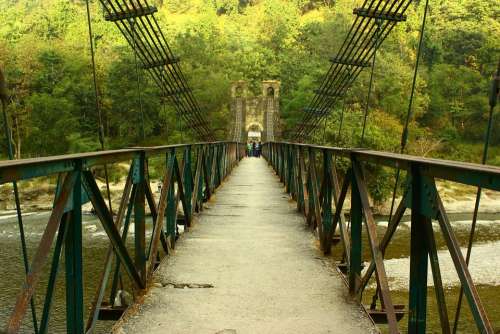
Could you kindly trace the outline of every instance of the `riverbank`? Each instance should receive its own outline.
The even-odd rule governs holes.
[[[468,186],[447,181],[437,181],[436,186],[442,200],[447,213],[462,213],[464,214],[473,213],[476,199],[477,189],[476,187]],[[500,213],[500,192],[497,192],[489,190],[483,190],[480,203],[479,212],[491,214]],[[391,200],[389,199],[379,205],[374,206],[375,213],[379,215],[390,215]],[[402,197],[398,197],[395,203],[399,203]]]
[[[27,213],[45,212],[51,210],[53,204],[55,189],[55,180],[47,180],[23,181],[18,184],[22,212]],[[0,215],[8,214],[16,210],[12,184],[5,184],[0,186]],[[124,181],[114,183],[110,183],[110,188],[112,204],[113,209],[118,209],[125,185]],[[97,178],[96,182],[107,203],[107,191],[105,182]],[[153,192],[157,197],[159,196],[158,187],[159,181],[153,181],[151,186]],[[82,209],[84,213],[89,213],[93,210],[90,202],[83,205]]]
[[[19,188],[20,189],[21,207],[23,212],[43,212],[51,210],[52,206],[55,187],[55,181],[45,180],[21,182]],[[461,213],[465,214],[472,213],[474,210],[477,188],[473,187],[446,181],[437,181],[437,187],[446,209],[448,213]],[[483,190],[480,203],[479,212],[490,214],[500,213],[500,192],[487,190]],[[5,184],[0,186],[0,214],[8,214],[15,211],[15,203],[11,184]],[[116,183],[110,183],[111,196],[113,208],[118,208],[125,184],[124,180]],[[391,199],[389,198],[382,203],[373,204],[373,210],[376,215],[389,215],[391,204]],[[158,186],[161,182],[158,180],[152,180],[152,190],[157,198],[159,195]],[[106,199],[106,184],[101,180],[97,180],[97,183],[103,195]],[[83,211],[89,213],[93,207],[88,203],[83,206]],[[348,196],[343,208],[349,208],[349,200],[350,196]],[[398,197],[395,203],[399,203],[402,198]]]

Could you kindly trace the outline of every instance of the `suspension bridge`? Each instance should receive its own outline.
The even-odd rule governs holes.
[[[97,333],[102,322],[117,321],[111,331],[120,333],[377,333],[379,324],[389,332],[425,333],[428,329],[429,276],[433,282],[440,332],[451,333],[459,330],[460,308],[469,307],[475,328],[481,333],[495,333],[499,325],[491,321],[469,269],[482,190],[500,191],[500,168],[487,165],[489,137],[493,127],[492,117],[499,93],[500,70],[495,74],[490,95],[490,107],[482,164],[432,159],[405,154],[428,3],[422,5],[424,12],[414,78],[399,153],[374,151],[369,149],[329,147],[310,144],[312,137],[332,110],[344,97],[363,69],[372,68],[363,119],[361,147],[369,117],[369,102],[377,51],[397,23],[405,20],[410,0],[365,0],[361,7],[353,9],[354,21],[319,88],[290,137],[297,142],[267,141],[262,146],[263,159],[247,157],[246,142],[217,140],[180,67],[180,59],[174,55],[155,17],[157,9],[146,1],[101,1],[107,20],[115,24],[134,51],[137,72],[146,70],[184,122],[184,129],[196,135],[200,142],[175,145],[107,150],[102,125],[98,128],[101,151],[30,159],[13,160],[11,135],[5,110],[8,101],[5,90],[1,89],[5,131],[10,160],[0,162],[0,184],[13,184],[25,278],[16,298],[2,308],[10,308],[3,328],[6,333],[51,333],[50,320],[54,312],[54,296],[59,286],[58,273],[64,266],[65,326],[66,333]],[[18,181],[57,176],[53,206],[37,247],[29,253],[18,187]],[[467,250],[464,256],[435,181],[442,180],[476,187],[477,193]],[[384,256],[407,210],[410,214],[410,258],[408,299],[405,304],[397,304],[391,292]],[[102,270],[92,275],[96,290],[84,290],[84,273],[88,259],[83,256],[83,206],[90,204],[106,235],[107,245]],[[368,182],[370,166],[380,166],[394,171],[394,188],[387,230],[379,236],[371,203]],[[436,241],[437,232],[441,235],[460,282],[458,305],[448,306]],[[112,209],[107,168],[120,162],[129,166],[118,207]],[[87,9],[94,78],[96,109],[100,116],[90,11],[87,1]],[[363,305],[363,294],[371,283],[376,286],[371,305]],[[152,164],[162,165],[159,191],[155,191],[156,180],[152,179]],[[105,186],[100,186],[95,171],[101,167],[105,172]],[[399,187],[405,188],[400,200],[395,199]],[[130,292],[132,302],[124,302],[126,290]],[[439,230],[434,232],[432,221],[438,222]],[[237,139],[243,140],[239,127]]]

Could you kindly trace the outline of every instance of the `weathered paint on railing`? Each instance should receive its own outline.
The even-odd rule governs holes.
[[[98,318],[109,278],[113,275],[110,302],[116,297],[120,267],[125,269],[139,296],[147,287],[160,255],[160,243],[165,254],[169,254],[176,242],[179,202],[182,206],[184,217],[183,225],[187,231],[191,225],[193,214],[203,209],[202,202],[207,200],[244,155],[245,149],[243,144],[231,142],[216,142],[181,145],[137,148],[0,162],[0,184],[54,174],[60,175],[52,211],[39,245],[35,252],[25,283],[19,293],[6,328],[6,333],[17,333],[41,276],[42,270],[49,260],[49,251],[56,238],[39,333],[47,333],[51,307],[63,245],[65,254],[67,333],[83,333],[92,331]],[[86,327],[84,323],[82,243],[82,205],[90,201],[110,241],[110,245]],[[92,167],[117,162],[131,162],[130,167],[118,210],[114,216],[102,195],[92,171]],[[152,157],[164,157],[164,171],[159,201],[155,200],[150,184],[148,161]],[[135,230],[133,255],[125,246],[127,235],[132,218],[132,212]],[[149,207],[154,224],[151,239],[146,241],[146,202]],[[113,269],[112,266],[115,256],[117,260]]]
[[[500,168],[491,166],[435,159],[360,149],[348,149],[301,144],[271,142],[264,145],[263,154],[276,171],[288,192],[297,202],[297,208],[306,216],[308,225],[318,232],[321,249],[326,253],[331,253],[333,237],[338,225],[343,254],[347,268],[347,280],[350,294],[359,301],[372,273],[376,274],[377,288],[391,333],[399,332],[395,308],[391,298],[384,262],[384,253],[406,209],[411,208],[411,223],[408,333],[425,333],[427,310],[427,274],[429,258],[434,283],[442,332],[450,334],[450,328],[434,234],[431,223],[433,219],[437,220],[465,294],[478,330],[482,333],[494,333],[478,294],[435,184],[437,178],[493,190],[500,191]],[[382,238],[378,237],[369,198],[369,193],[363,170],[367,163],[407,170],[407,182],[403,197]],[[363,276],[361,272],[362,260],[362,226],[365,221],[367,238],[371,253],[370,265]],[[335,164],[340,158],[348,159],[348,167],[342,181]],[[351,187],[350,227],[346,222],[346,215],[343,205]],[[335,209],[332,215],[332,201]]]

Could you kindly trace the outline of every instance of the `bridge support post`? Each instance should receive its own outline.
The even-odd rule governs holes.
[[[287,181],[286,183],[287,191],[291,196],[294,200],[295,199],[295,195],[294,180],[293,176],[294,166],[293,161],[294,163],[293,154],[293,148],[290,144],[290,146],[288,146],[287,155]]]
[[[412,197],[411,222],[410,269],[409,302],[408,333],[413,334],[424,334],[426,330],[427,285],[428,261],[428,243],[426,239],[426,224],[431,224],[431,220],[422,214],[423,181],[418,166],[412,166],[411,171],[411,193]]]
[[[166,232],[170,239],[170,244],[173,249],[175,246],[177,230],[176,229],[177,225],[176,218],[176,204],[174,182],[174,173],[176,153],[175,148],[174,148],[167,152],[166,155],[167,177],[171,178],[167,192],[167,196],[166,219]]]
[[[72,199],[70,200],[71,210],[63,215],[62,220],[69,222],[64,244],[65,256],[66,286],[67,334],[77,334],[84,333],[83,310],[84,312],[83,300],[82,237],[82,183],[81,162],[77,162],[76,178],[72,193]]]
[[[145,152],[141,152],[134,160],[133,180],[136,185],[136,192],[134,200],[134,229],[135,261],[136,267],[143,284],[145,284],[147,275],[146,266],[147,261],[146,254],[146,239],[145,232],[146,234],[145,223],[145,184],[146,180],[145,175],[146,161]]]
[[[279,150],[279,161],[278,166],[279,164],[279,169],[278,173],[280,178],[280,180],[283,184],[285,182],[284,175],[284,168],[285,158],[285,154],[284,150],[285,150],[283,145],[280,145]]]
[[[275,145],[274,143],[270,143],[269,146],[269,160],[272,167],[276,170],[275,165]]]
[[[193,185],[192,166],[192,162],[191,158],[192,154],[191,146],[187,146],[184,153],[183,175],[183,181],[184,194],[186,199],[186,203],[187,209],[189,216],[191,216],[193,203],[192,204]],[[187,227],[190,227],[190,221],[186,220]]]
[[[352,296],[357,296],[361,273],[362,240],[362,204],[355,176],[355,175],[352,171],[347,173],[351,178],[351,210],[350,214],[351,224],[351,242],[349,270],[349,291]],[[354,156],[351,156],[351,160],[354,168],[354,164],[356,163]]]
[[[276,173],[278,173],[278,146],[275,144],[272,145],[273,159],[273,166]]]
[[[332,163],[331,155],[327,150],[323,150],[323,192],[320,196],[322,201],[322,212],[323,238],[324,250],[325,254],[330,254],[334,232],[332,226],[333,226],[332,203],[332,185],[333,183],[331,179],[332,177],[331,171]]]

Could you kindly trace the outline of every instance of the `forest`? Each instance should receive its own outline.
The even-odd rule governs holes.
[[[329,59],[335,54],[354,18],[352,10],[363,2],[356,0],[290,0],[159,0],[151,2],[158,7],[157,17],[172,48],[181,60],[181,65],[202,109],[220,140],[227,139],[229,121],[230,83],[235,80],[247,80],[256,92],[261,79],[281,80],[281,102],[282,124],[285,137],[296,124],[329,66]],[[22,158],[98,150],[99,146],[85,0],[0,0],[0,67],[5,71],[10,99],[8,113],[13,132],[16,158]],[[407,153],[474,162],[480,161],[488,113],[488,95],[490,82],[500,56],[500,0],[431,0],[424,40]],[[193,134],[185,131],[172,106],[162,103],[158,91],[146,73],[137,74],[134,53],[113,23],[105,21],[99,1],[90,1],[96,51],[97,79],[107,148],[120,148],[138,145],[153,145],[195,141]],[[382,46],[377,56],[365,147],[397,152],[408,103],[425,1],[414,1],[407,12],[407,20],[399,24]],[[316,132],[315,142],[338,146],[356,146],[359,141],[362,111],[367,101],[368,70],[358,78],[344,102],[333,109],[324,129]],[[500,131],[492,132],[489,164],[500,165]],[[141,110],[145,117],[146,140],[140,136],[139,121]],[[346,110],[343,131],[338,133],[339,114],[344,106]],[[6,157],[6,145],[2,139],[0,146],[2,156]],[[500,122],[497,109],[493,127],[497,129]]]

